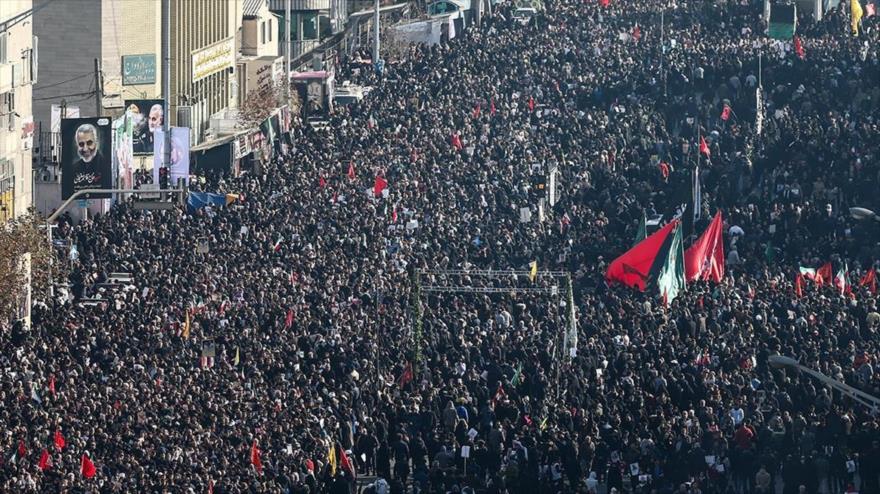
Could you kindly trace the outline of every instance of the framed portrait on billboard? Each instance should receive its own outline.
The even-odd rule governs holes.
[[[67,199],[78,191],[88,189],[112,189],[112,159],[111,120],[106,117],[62,119],[61,124],[62,154],[61,162],[62,178],[62,199]],[[111,193],[94,193],[87,196],[89,198],[109,198]]]
[[[160,99],[141,99],[139,100],[126,100],[124,103],[126,113],[131,121],[133,134],[132,137],[132,148],[134,155],[149,155],[153,154],[154,148],[154,131],[163,129],[164,117],[164,100]]]

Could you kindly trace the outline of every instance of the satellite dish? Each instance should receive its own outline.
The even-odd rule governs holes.
[[[853,207],[849,209],[851,217],[857,220],[865,220],[877,217],[875,213],[869,209],[858,207]]]

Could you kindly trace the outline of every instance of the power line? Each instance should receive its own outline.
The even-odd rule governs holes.
[[[93,91],[76,93],[58,95],[50,96],[52,97],[33,98],[34,101],[41,101],[52,100],[65,99],[63,98],[82,96],[89,95],[94,96],[94,89]]]
[[[85,73],[77,76],[71,79],[70,79],[52,84],[35,88],[37,90],[41,90],[50,88],[69,83],[83,78],[87,76],[93,75],[91,71],[90,73]]]

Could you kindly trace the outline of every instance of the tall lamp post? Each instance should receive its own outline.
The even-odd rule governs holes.
[[[846,384],[800,364],[797,360],[789,357],[778,355],[773,355],[768,358],[769,363],[773,368],[795,369],[807,374],[833,389],[871,409],[873,414],[877,414],[880,409],[880,399]]]

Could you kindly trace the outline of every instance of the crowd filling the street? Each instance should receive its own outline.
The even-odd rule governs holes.
[[[411,46],[378,73],[350,61],[369,58],[369,49],[340,58],[335,78],[374,88],[362,101],[336,109],[318,129],[295,118],[288,140],[276,142],[274,157],[238,176],[211,173],[192,178],[191,190],[234,196],[229,204],[145,212],[122,200],[108,213],[79,222],[61,214],[54,236],[76,246],[66,285],[51,297],[35,294],[31,329],[15,325],[0,342],[0,492],[368,493],[880,493],[880,416],[801,371],[769,365],[769,357],[779,354],[869,394],[880,395],[880,323],[874,270],[880,257],[880,221],[849,213],[854,206],[880,212],[880,16],[866,14],[854,27],[849,0],[828,11],[820,22],[801,14],[792,40],[768,38],[761,1],[548,0],[527,24],[516,21],[507,2],[443,44]],[[644,291],[609,278],[609,265],[641,239],[673,223],[687,249],[720,212],[721,276],[696,279],[674,294],[660,291],[649,273],[639,272]],[[132,276],[112,293],[102,287],[113,272]],[[555,183],[535,188],[555,166]],[[553,185],[558,200],[551,206],[545,193]]]

